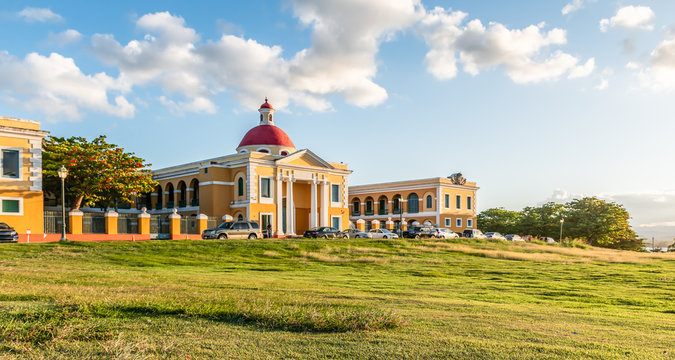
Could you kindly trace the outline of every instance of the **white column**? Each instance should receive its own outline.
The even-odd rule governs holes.
[[[294,220],[295,216],[294,212],[293,189],[293,179],[288,179],[287,184],[287,208],[286,212],[287,222],[287,235],[295,235],[295,222]]]
[[[310,228],[313,228],[317,226],[318,219],[317,216],[317,185],[316,181],[312,181],[311,186],[311,198],[310,221]]]
[[[283,199],[282,194],[283,190],[282,185],[282,181],[281,177],[277,177],[276,180],[275,196],[276,206],[276,218],[277,222],[276,227],[276,235],[284,235],[283,228]]]
[[[330,201],[328,190],[328,182],[323,180],[321,188],[321,217],[320,226],[330,226],[329,222],[328,211],[328,205]]]

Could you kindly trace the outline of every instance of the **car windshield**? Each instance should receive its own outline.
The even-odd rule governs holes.
[[[390,231],[386,229],[385,229],[380,230],[384,233],[390,233]]]
[[[218,227],[218,229],[230,229],[232,226],[233,222],[227,222],[220,224]]]
[[[309,230],[310,231],[320,231],[324,228],[322,227],[316,227]]]

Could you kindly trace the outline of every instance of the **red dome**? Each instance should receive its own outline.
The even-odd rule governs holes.
[[[266,108],[269,109],[273,109],[272,105],[268,103],[268,99],[266,97],[265,99],[265,103],[263,103],[260,107],[260,109]]]
[[[250,130],[246,133],[238,147],[241,147],[253,145],[264,145],[281,146],[295,148],[295,147],[287,134],[283,130],[276,126],[272,125],[258,125]]]

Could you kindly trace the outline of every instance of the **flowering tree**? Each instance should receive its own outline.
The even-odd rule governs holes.
[[[62,138],[49,136],[45,139],[43,145],[43,178],[45,191],[57,194],[60,190],[60,180],[56,171],[63,165],[68,169],[68,177],[66,183],[66,196],[72,199],[72,209],[79,209],[82,205],[93,206],[97,204],[108,206],[118,201],[132,203],[136,195],[146,192],[150,192],[157,184],[152,180],[149,165],[142,159],[116,145],[107,143],[105,136],[99,136],[90,142],[81,137]]]

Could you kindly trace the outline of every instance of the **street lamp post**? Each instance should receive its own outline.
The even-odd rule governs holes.
[[[564,218],[561,218],[560,221],[560,233],[559,242],[562,243],[563,227],[564,222]]]
[[[68,174],[68,170],[62,165],[57,172],[59,177],[61,180],[62,210],[62,237],[59,241],[63,242],[67,241],[66,236],[66,231],[65,208],[65,179]]]

